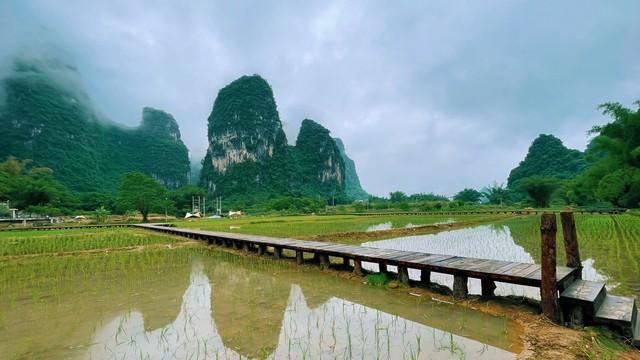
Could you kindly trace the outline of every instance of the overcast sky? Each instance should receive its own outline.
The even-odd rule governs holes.
[[[52,1],[3,0],[0,5],[0,55],[4,57],[29,49],[52,48],[77,67],[97,108],[114,121],[133,126],[140,122],[142,106],[158,107],[175,115],[192,156],[199,159],[207,149],[206,122],[218,89],[244,74],[260,74],[271,84],[290,144],[294,141],[303,118],[315,119],[344,141],[347,153],[355,160],[363,188],[378,195],[394,190],[451,194],[465,187],[479,188],[495,181],[502,182],[523,157],[531,141],[540,133],[553,133],[571,147],[583,149],[588,141],[586,132],[591,126],[608,121],[595,109],[600,102],[617,101],[630,106],[640,95],[640,1],[316,1]]]

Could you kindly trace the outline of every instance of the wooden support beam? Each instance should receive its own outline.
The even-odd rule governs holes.
[[[300,265],[304,263],[303,254],[304,254],[303,251],[298,251],[300,250],[296,251],[296,262],[299,266]]]
[[[250,248],[249,250],[249,246],[250,244],[248,242],[244,241],[242,243],[242,247],[243,251],[249,252]]]
[[[347,268],[351,266],[350,265],[349,258],[345,257],[343,257],[342,260],[342,264],[343,268]]]
[[[582,265],[580,257],[579,245],[577,237],[576,226],[573,212],[561,212],[560,216],[561,220],[563,235],[566,256],[567,266],[582,269]],[[580,278],[582,278],[581,271],[580,272]]]
[[[408,268],[405,266],[398,266],[398,280],[402,283],[406,285],[409,285],[409,279]]]
[[[541,224],[540,228],[541,234],[541,286],[540,290],[541,296],[542,310],[545,317],[558,324],[562,322],[559,305],[557,284],[556,279],[556,239],[557,227],[555,214],[544,213],[541,217]]]
[[[431,282],[430,279],[431,273],[429,270],[423,269],[421,270],[420,279],[420,284],[423,286],[429,286]]]
[[[283,257],[282,254],[282,248],[278,247],[274,247],[274,257],[277,259],[279,259]]]
[[[483,278],[482,280],[481,278],[481,284],[482,298],[486,299],[493,298],[495,295],[496,283],[492,280]]]
[[[466,276],[462,276],[454,275],[453,292],[454,299],[464,299],[468,297],[468,279]]]
[[[330,265],[329,256],[325,254],[318,254],[319,259],[320,263],[320,267],[323,269],[328,269]]]
[[[266,252],[266,245],[262,244],[259,244],[258,247],[258,255],[264,255]]]
[[[353,273],[358,276],[363,276],[364,274],[362,270],[362,262],[361,260],[356,258],[355,260],[354,258],[354,268]]]
[[[382,263],[379,263],[379,272],[384,274],[388,274],[388,272],[387,265]]]

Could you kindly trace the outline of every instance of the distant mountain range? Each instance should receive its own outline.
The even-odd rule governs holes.
[[[136,128],[128,128],[107,119],[96,110],[84,89],[81,78],[76,69],[56,60],[29,59],[19,58],[14,61],[11,73],[1,80],[0,119],[0,161],[12,155],[21,159],[32,159],[35,165],[52,168],[55,177],[72,190],[83,192],[92,191],[108,192],[116,190],[124,173],[138,170],[153,177],[169,188],[178,188],[193,181],[187,147],[182,142],[179,126],[171,114],[148,107],[143,108],[141,124]],[[315,121],[307,119],[303,121],[295,146],[288,146],[271,88],[267,82],[258,75],[242,77],[220,90],[208,121],[209,148],[203,161],[199,183],[211,194],[240,199],[260,199],[281,196],[306,196],[328,198],[362,199],[368,196],[361,188],[353,161],[346,154],[342,142],[331,137],[329,131]]]

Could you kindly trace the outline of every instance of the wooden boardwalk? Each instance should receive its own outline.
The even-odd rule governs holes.
[[[541,287],[541,268],[539,264],[522,263],[416,252],[373,248],[363,246],[301,240],[289,238],[282,238],[171,227],[163,224],[139,224],[135,227],[206,241],[210,244],[218,244],[265,253],[268,248],[272,248],[275,257],[281,257],[283,249],[295,251],[298,262],[303,262],[303,253],[311,253],[317,256],[322,265],[329,266],[329,257],[342,258],[346,261],[353,260],[354,272],[362,274],[361,261],[381,264],[381,270],[385,271],[387,265],[398,266],[399,280],[409,283],[407,268],[422,270],[422,282],[429,282],[423,276],[430,276],[430,272],[449,274],[464,281],[470,277],[481,279],[484,283],[495,281],[537,287]],[[559,289],[563,289],[574,280],[580,270],[576,268],[557,267],[556,277]],[[492,295],[494,289],[489,285],[490,293],[482,295]]]

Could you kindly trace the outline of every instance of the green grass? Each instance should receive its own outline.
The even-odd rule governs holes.
[[[607,283],[614,286],[612,292],[622,295],[631,295],[640,296],[640,242],[640,217],[631,215],[578,215],[575,218],[581,258],[583,261],[591,259],[599,273],[609,278]],[[496,222],[495,225],[508,227],[516,243],[521,246],[539,262],[540,256],[540,245],[539,216],[514,217],[503,221]],[[557,253],[558,265],[564,265],[565,257],[561,225],[558,217]]]
[[[408,215],[365,216],[345,215],[334,215],[332,216],[294,216],[278,217],[274,216],[266,217],[247,217],[239,219],[206,219],[189,221],[183,220],[173,223],[177,226],[219,231],[231,232],[278,237],[310,237],[316,235],[322,235],[334,233],[353,232],[362,232],[373,226],[386,223],[391,223],[392,228],[400,228],[410,225],[427,225],[450,220],[459,221],[477,221],[488,218],[490,215],[458,215],[454,216],[442,215]]]
[[[91,250],[124,248],[134,246],[140,246],[158,244],[170,244],[181,241],[179,238],[137,229],[123,229],[104,229],[66,230],[38,231],[12,232],[1,233],[0,242],[0,256],[12,256],[55,253],[60,253]]]

